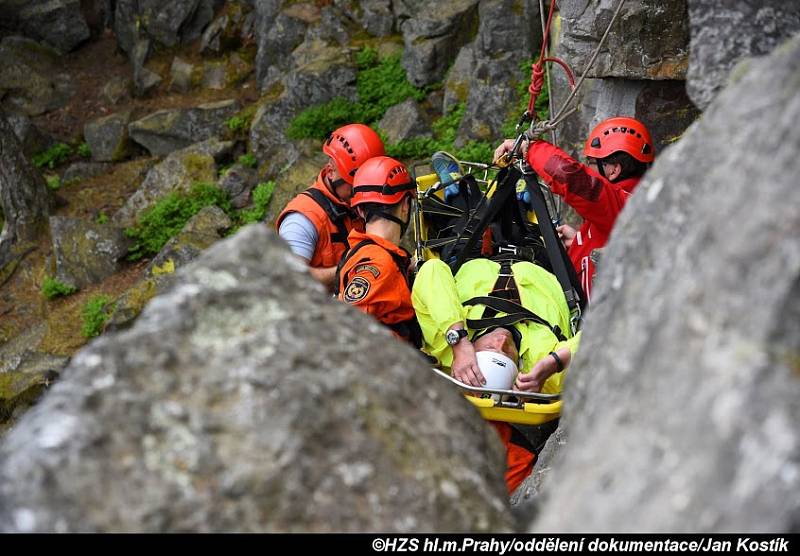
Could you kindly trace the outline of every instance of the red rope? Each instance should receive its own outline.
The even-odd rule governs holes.
[[[531,66],[531,82],[528,88],[530,95],[527,111],[530,116],[535,120],[536,116],[534,108],[537,99],[542,90],[545,81],[544,79],[545,73],[543,64],[546,62],[553,62],[559,64],[565,71],[567,75],[570,87],[574,89],[575,83],[574,75],[567,63],[558,58],[552,57],[545,57],[546,50],[549,43],[550,30],[556,2],[551,0],[549,12],[541,47],[539,59]]]

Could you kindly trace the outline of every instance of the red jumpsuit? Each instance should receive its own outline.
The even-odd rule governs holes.
[[[640,177],[630,178],[613,183],[571,157],[562,150],[547,142],[539,140],[532,143],[527,153],[527,162],[549,186],[554,193],[562,197],[583,218],[583,222],[569,250],[568,254],[579,277],[588,301],[591,297],[591,286],[595,271],[595,264],[591,257],[593,251],[605,246],[617,217],[622,210],[626,201],[640,181]]]

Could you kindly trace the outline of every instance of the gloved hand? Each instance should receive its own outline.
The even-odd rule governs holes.
[[[459,185],[458,183],[452,183],[445,188],[444,196],[445,202],[449,202],[452,198],[457,196],[460,192]]]
[[[532,210],[531,198],[530,191],[526,190],[524,191],[520,191],[516,193],[516,198],[520,201],[525,205],[528,210]]]

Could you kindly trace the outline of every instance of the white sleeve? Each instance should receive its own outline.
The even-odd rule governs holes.
[[[279,236],[285,240],[288,244],[293,253],[309,261],[312,259],[314,254],[319,237],[318,231],[312,222],[304,214],[297,212],[291,212],[285,216],[279,228]]]

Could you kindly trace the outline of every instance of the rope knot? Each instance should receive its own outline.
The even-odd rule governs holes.
[[[541,61],[533,64],[531,68],[531,82],[528,89],[530,96],[528,107],[528,112],[532,117],[535,116],[534,111],[535,102],[543,88],[545,82],[544,77],[545,74],[543,65]]]

